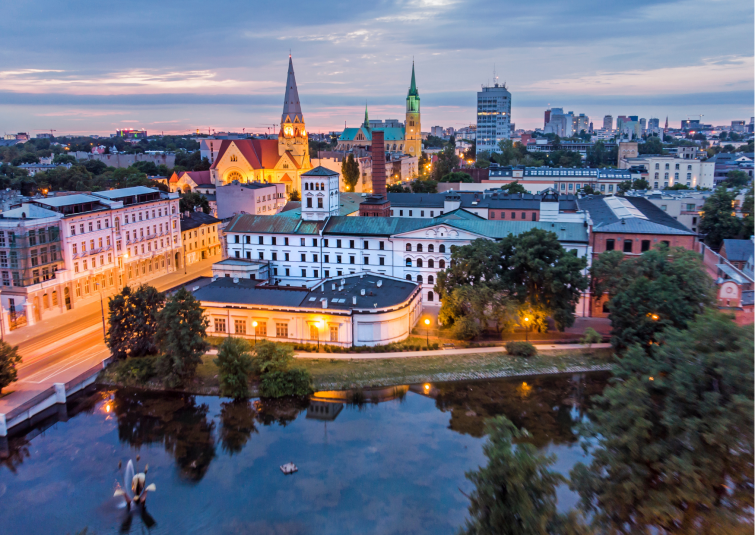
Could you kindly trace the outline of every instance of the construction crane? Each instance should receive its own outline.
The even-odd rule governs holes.
[[[263,128],[267,128],[268,132],[268,135],[270,135],[271,128],[274,131],[277,126],[279,126],[279,124],[266,124],[264,125],[259,125],[255,127]]]
[[[54,129],[37,129],[34,131],[46,132],[50,132],[51,137],[54,137],[53,131],[54,132],[58,130]]]

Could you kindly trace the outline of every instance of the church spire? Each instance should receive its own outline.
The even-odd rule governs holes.
[[[408,96],[419,96],[418,91],[416,86],[415,75],[414,62],[413,60],[412,68],[412,72],[410,90],[409,88]]]
[[[291,55],[289,55],[289,63],[287,80],[286,85],[286,89],[281,124],[288,122],[294,123],[297,117],[299,122],[303,122],[303,118],[299,98],[294,72]]]

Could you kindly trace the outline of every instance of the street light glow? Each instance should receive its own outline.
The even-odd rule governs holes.
[[[430,321],[429,319],[425,319],[425,324],[429,326],[430,325]]]

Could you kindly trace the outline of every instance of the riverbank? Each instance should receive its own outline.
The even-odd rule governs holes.
[[[489,352],[475,352],[471,350],[465,354],[440,354],[401,358],[379,359],[354,358],[350,359],[325,357],[315,358],[310,355],[305,358],[297,359],[296,365],[307,369],[312,376],[315,390],[339,390],[446,381],[455,381],[566,373],[580,373],[596,371],[610,371],[612,364],[610,349],[577,350],[569,348],[541,350],[536,356],[528,358],[510,356],[503,351]],[[111,386],[128,386],[161,391],[168,390],[159,381],[135,374],[124,374],[123,361],[111,365],[100,374],[97,383]],[[204,355],[193,381],[178,390],[191,394],[219,395],[218,371],[213,361],[215,355]],[[252,396],[258,395],[256,385],[251,384]]]

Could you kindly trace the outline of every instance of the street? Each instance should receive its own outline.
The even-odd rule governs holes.
[[[18,380],[4,390],[13,392],[0,399],[0,413],[6,413],[56,383],[64,383],[102,362],[110,354],[104,343],[100,302],[95,302],[80,307],[66,314],[25,327],[6,335],[5,341],[18,347],[23,360],[18,369]],[[183,270],[147,282],[162,292],[203,276],[211,276],[211,265],[220,259],[216,257],[189,266],[185,275]],[[107,303],[105,303],[105,314],[107,319]]]

